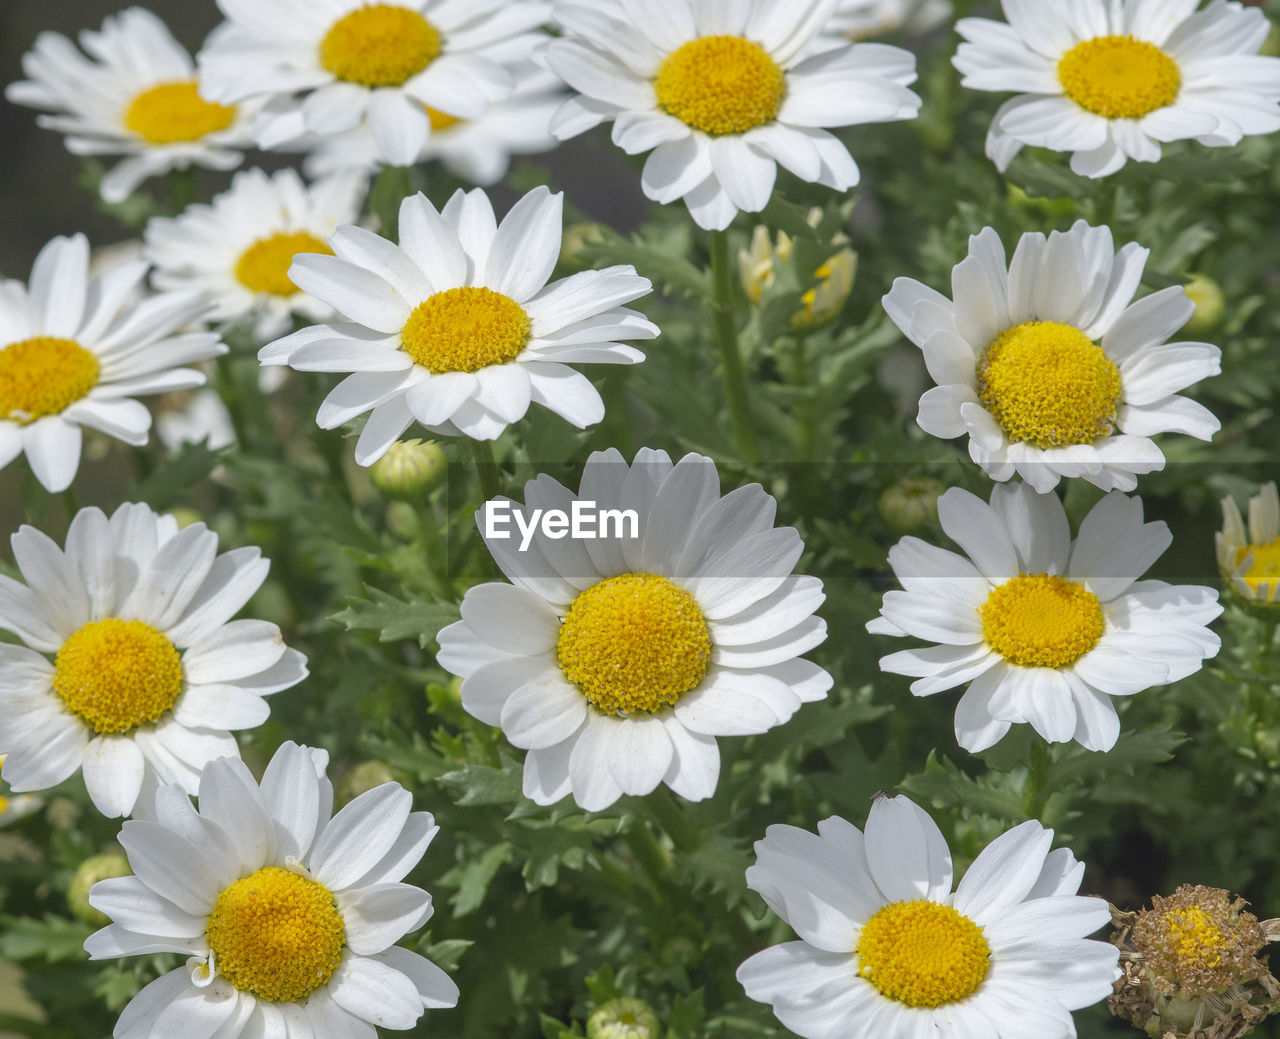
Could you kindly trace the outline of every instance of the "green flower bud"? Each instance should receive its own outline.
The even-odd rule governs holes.
[[[194,509],[186,507],[177,507],[170,510],[170,513],[176,520],[180,529],[183,529],[195,523],[204,521],[203,515],[198,511]]]
[[[89,904],[90,889],[98,882],[106,879],[129,876],[132,872],[126,857],[121,852],[109,852],[92,856],[85,860],[77,867],[67,891],[67,903],[73,915],[85,923],[103,927],[111,922],[108,916]]]
[[[1224,296],[1220,287],[1215,281],[1203,274],[1193,274],[1189,283],[1183,286],[1184,291],[1196,306],[1195,312],[1183,330],[1186,334],[1194,336],[1204,334],[1214,329],[1222,319],[1224,311]]]
[[[641,1000],[630,998],[620,998],[601,1005],[588,1018],[586,1030],[587,1039],[659,1039],[661,1032],[660,1024],[653,1010]]]
[[[907,533],[936,522],[938,515],[937,499],[948,488],[939,481],[930,477],[908,477],[893,484],[882,493],[878,503],[878,511],[883,520],[894,530],[900,533]]]
[[[368,760],[358,764],[348,772],[341,783],[340,792],[343,799],[348,801],[371,789],[389,782],[399,782],[399,777],[391,767],[380,761]]]
[[[413,439],[396,443],[370,467],[369,474],[376,488],[387,498],[410,500],[419,497],[439,484],[446,470],[447,460],[444,450],[433,441]]]

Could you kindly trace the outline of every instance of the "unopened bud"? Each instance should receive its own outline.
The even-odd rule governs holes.
[[[1193,274],[1189,282],[1183,286],[1184,291],[1196,306],[1195,312],[1184,328],[1185,333],[1196,336],[1212,331],[1221,321],[1225,310],[1223,293],[1217,282],[1203,274]]]
[[[387,498],[407,500],[418,498],[439,484],[446,470],[447,460],[444,450],[433,441],[413,439],[396,443],[369,468],[370,476],[376,488]]]
[[[936,522],[938,517],[938,497],[948,489],[942,482],[930,477],[907,477],[893,484],[881,494],[878,504],[878,510],[883,520],[897,533],[909,533]]]
[[[662,1030],[654,1011],[643,1001],[632,998],[619,998],[600,1005],[588,1018],[586,1030],[587,1039],[659,1039]]]
[[[85,923],[103,927],[111,922],[110,918],[89,903],[89,894],[93,885],[103,880],[131,875],[132,871],[124,854],[117,852],[108,852],[93,856],[85,860],[77,867],[67,891],[67,902],[72,914]]]

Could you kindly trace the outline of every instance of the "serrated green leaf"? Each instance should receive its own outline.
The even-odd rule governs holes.
[[[0,956],[13,960],[41,958],[50,964],[65,960],[88,959],[82,944],[94,929],[80,922],[46,913],[41,919],[9,916],[0,917]]]
[[[209,450],[206,441],[196,444],[183,444],[177,451],[166,456],[145,479],[140,482],[131,493],[131,500],[144,502],[158,510],[163,510],[182,498],[197,484],[204,480],[219,463],[225,452]]]
[[[513,845],[504,841],[490,846],[479,857],[471,858],[448,872],[441,879],[442,884],[457,886],[457,891],[449,901],[455,918],[461,918],[476,910],[483,903],[490,884],[500,868],[511,859],[515,851]]]
[[[406,599],[400,599],[382,590],[365,585],[366,598],[348,597],[348,607],[330,616],[330,620],[343,624],[348,630],[378,631],[380,643],[414,638],[423,649],[430,647],[440,629],[458,619],[459,613],[456,604],[427,601],[409,592]]]
[[[438,781],[456,798],[456,804],[467,806],[498,805],[508,806],[522,801],[522,765],[503,753],[501,767],[472,763],[442,775]]]
[[[673,1001],[672,1008],[668,1017],[666,1034],[669,1039],[701,1039],[703,1033],[702,1028],[705,1017],[704,993],[702,989],[697,989],[686,995],[677,995]]]
[[[1167,728],[1123,733],[1113,748],[1105,752],[1093,752],[1073,745],[1063,756],[1051,764],[1047,786],[1052,789],[1070,783],[1085,781],[1097,782],[1105,777],[1119,775],[1130,775],[1136,767],[1161,763],[1171,759],[1176,748],[1187,741],[1185,735]]]
[[[936,806],[963,810],[968,813],[984,814],[1011,824],[1026,820],[1021,789],[1016,788],[1003,776],[1004,785],[997,785],[1001,780],[970,777],[948,759],[938,757],[936,751],[931,751],[924,772],[909,776],[897,784],[897,789],[918,801],[925,801]]]

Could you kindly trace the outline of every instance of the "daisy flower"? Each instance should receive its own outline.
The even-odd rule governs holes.
[[[750,998],[770,1004],[781,1023],[804,1039],[842,1039],[851,1035],[903,1039],[926,1036],[1068,1039],[1077,1035],[1071,1013],[1110,996],[1120,950],[1106,942],[1085,938],[1111,919],[1105,900],[1077,895],[1085,868],[1066,847],[1050,851],[1054,834],[1032,819],[995,838],[977,857],[953,891],[952,856],[938,827],[923,810],[905,797],[879,797],[873,802],[864,833],[838,815],[819,822],[817,834],[789,825],[772,825],[755,845],[758,861],[746,871],[747,883],[802,939],[764,949],[741,964],[736,976]]]
[[[214,32],[197,58],[208,97],[228,105],[255,97],[269,102],[253,127],[258,144],[273,149],[305,134],[330,135],[352,130],[367,119],[380,162],[401,166],[414,164],[433,130],[429,109],[460,119],[472,119],[510,95],[514,82],[506,66],[530,59],[546,38],[539,30],[549,16],[551,4],[534,0],[404,0],[400,3],[370,3],[365,0],[336,0],[320,5],[303,0],[218,0],[227,21]]]
[[[84,942],[92,960],[166,952],[187,954],[187,962],[146,986],[124,1009],[113,1031],[116,1039],[196,1034],[224,1039],[306,1036],[316,1039],[375,1039],[375,1028],[412,1029],[425,1009],[456,1006],[458,989],[445,972],[425,958],[394,944],[432,916],[431,895],[401,880],[420,860],[438,830],[429,812],[411,812],[412,796],[396,783],[386,783],[356,797],[333,816],[333,787],[325,776],[326,752],[285,742],[273,756],[259,785],[241,760],[225,757],[205,765],[199,779],[199,807],[194,809],[184,789],[171,784],[157,792],[155,821],[126,821],[119,838],[135,875],[100,881],[91,888],[88,902],[114,921]]]
[[[1071,167],[1077,174],[1097,179],[1116,172],[1129,160],[1154,163],[1161,158],[1161,143],[1189,138],[1211,147],[1233,146],[1247,135],[1268,134],[1280,129],[1280,59],[1257,54],[1271,29],[1263,11],[1226,0],[1214,0],[1198,11],[1198,0],[1002,0],[1008,24],[981,18],[962,18],[955,27],[964,39],[953,60],[965,86],[980,90],[1021,92],[998,109],[986,140],[986,152],[1002,172],[1025,145],[1072,152]]]
[[[824,128],[914,118],[922,102],[907,86],[916,79],[914,56],[904,50],[879,44],[860,44],[809,54],[810,45],[827,25],[838,0],[750,0],[728,5],[675,0],[601,0],[591,4],[561,3],[555,14],[566,34],[549,45],[545,57],[551,68],[582,96],[567,100],[552,122],[552,132],[564,140],[611,120],[613,141],[630,155],[652,151],[643,168],[642,186],[647,198],[665,204],[683,198],[694,220],[704,229],[726,229],[738,211],[762,210],[772,194],[778,163],[802,179],[844,192],[858,182],[860,171],[844,145]]]
[[[568,366],[570,362],[627,364],[642,361],[644,354],[620,340],[654,338],[659,330],[640,314],[619,305],[649,293],[652,284],[628,265],[584,272],[547,284],[560,254],[563,197],[540,186],[522,198],[498,226],[490,201],[481,189],[456,193],[440,213],[421,193],[403,200],[399,213],[399,246],[357,226],[343,226],[329,239],[334,256],[303,254],[295,259],[288,277],[350,321],[308,327],[264,347],[258,357],[264,365],[288,365],[299,371],[352,372],[319,407],[318,424],[328,430],[372,411],[354,450],[357,463],[366,467],[383,455],[415,419],[433,434],[491,440],[525,414],[531,402],[541,404],[579,428],[601,420],[604,404],[589,380]]]
[[[17,636],[24,645],[0,644],[0,730],[7,745],[2,777],[17,791],[41,790],[58,784],[80,769],[91,800],[107,816],[127,815],[148,807],[159,784],[175,783],[194,793],[201,768],[216,757],[239,754],[230,730],[259,726],[270,713],[264,697],[295,685],[307,675],[304,655],[285,646],[278,626],[262,620],[231,620],[264,582],[269,564],[254,546],[217,554],[218,536],[199,522],[179,530],[176,519],[139,504],[124,504],[108,519],[97,507],[79,510],[68,529],[65,551],[33,527],[23,526],[11,539],[14,558],[26,584],[0,576],[0,628]]]
[[[1218,568],[1234,589],[1247,601],[1257,604],[1272,604],[1280,587],[1280,498],[1273,480],[1263,485],[1258,495],[1251,497],[1248,504],[1248,531],[1239,509],[1232,497],[1222,499],[1223,529],[1214,535]]]
[[[1207,409],[1177,392],[1220,371],[1220,350],[1199,342],[1165,342],[1196,310],[1181,286],[1165,288],[1132,303],[1149,251],[1131,243],[1114,252],[1111,230],[1078,221],[1068,233],[1024,233],[1009,265],[999,236],[989,227],[970,239],[968,256],[952,270],[953,301],[912,279],[898,278],[882,301],[890,318],[923,352],[926,366],[936,385],[920,398],[917,422],[928,434],[947,439],[968,435],[970,455],[993,480],[1005,481],[1016,473],[1042,492],[1054,488],[1062,477],[1080,477],[1103,489],[1133,490],[1137,475],[1163,468],[1165,458],[1150,436],[1175,431],[1208,441],[1221,425]]]
[[[190,56],[152,12],[134,7],[106,18],[99,32],[83,31],[78,40],[91,59],[85,57],[64,35],[42,32],[21,63],[29,79],[8,85],[5,94],[9,101],[55,114],[38,117],[39,125],[65,133],[67,150],[80,155],[126,156],[102,178],[100,189],[104,201],[121,203],[147,178],[194,164],[218,170],[234,169],[244,158],[238,149],[249,144],[250,109],[208,101]]]
[[[856,41],[901,30],[917,34],[926,32],[945,22],[952,14],[952,4],[946,0],[841,0],[826,26],[824,35]]]
[[[192,205],[176,218],[153,218],[145,229],[145,257],[155,265],[151,281],[159,289],[198,289],[216,304],[207,319],[223,326],[254,317],[253,333],[260,342],[277,337],[291,328],[293,313],[315,322],[333,317],[332,309],[305,293],[290,281],[287,273],[296,253],[332,253],[325,241],[339,226],[359,219],[367,178],[355,170],[336,173],[307,186],[293,169],[284,169],[270,175],[257,168],[236,174],[229,189],[213,199],[211,204]]]
[[[529,65],[523,72],[515,71],[515,87],[510,98],[495,103],[475,119],[463,119],[428,108],[432,131],[415,160],[415,165],[436,160],[451,174],[472,184],[488,187],[505,177],[513,156],[537,154],[553,150],[559,144],[549,130],[550,119],[565,98],[562,82],[551,74]],[[304,167],[311,176],[349,167],[375,172],[379,165],[377,145],[368,122],[347,133],[316,139]]]
[[[16,280],[0,281],[0,468],[24,452],[35,476],[48,492],[62,492],[72,483],[79,466],[83,425],[137,446],[147,443],[152,415],[134,396],[197,387],[207,381],[203,372],[182,365],[215,357],[228,351],[213,333],[174,334],[207,311],[207,302],[199,292],[168,292],[133,302],[149,265],[139,261],[123,261],[98,277],[88,278],[89,246],[84,235],[54,238],[42,248],[33,265],[29,287]]]
[[[879,661],[882,670],[915,678],[910,691],[924,697],[969,682],[955,712],[955,733],[960,746],[975,753],[996,744],[1013,724],[1028,723],[1048,742],[1076,741],[1089,750],[1110,750],[1119,735],[1119,720],[1111,699],[1187,678],[1218,652],[1220,641],[1206,626],[1222,612],[1215,589],[1139,579],[1173,541],[1164,522],[1144,523],[1142,500],[1111,491],[1092,508],[1072,541],[1065,511],[1058,498],[1020,484],[994,487],[989,504],[955,487],[937,499],[942,530],[965,551],[963,556],[908,536],[889,551],[889,562],[905,590],[886,592],[879,617],[866,624],[870,633],[921,638],[935,645],[893,653]]]
[[[500,529],[491,502],[476,516],[486,545],[512,584],[490,583],[470,588],[461,604],[462,620],[439,632],[439,665],[462,678],[462,707],[486,724],[500,725],[513,745],[526,749],[523,793],[539,804],[552,804],[569,793],[583,810],[600,811],[624,794],[645,795],[664,782],[681,797],[696,801],[713,795],[720,770],[716,737],[760,734],[790,719],[803,703],[823,699],[833,680],[823,669],[800,657],[826,639],[826,622],[813,615],[825,597],[818,578],[791,574],[804,549],[795,528],[773,528],[776,501],[754,483],[721,497],[714,461],[692,453],[673,466],[665,452],[643,449],[629,468],[616,449],[591,455],[577,495],[546,475],[526,484],[524,506],[497,499],[511,514]],[[599,518],[598,537],[563,539],[540,529],[527,544],[505,535],[535,522],[538,509],[590,510]]]
[[[236,440],[235,430],[229,411],[215,390],[203,389],[184,397],[180,406],[160,412],[156,419],[156,431],[161,441],[169,451],[177,452],[184,444],[205,444],[211,452],[234,444]]]

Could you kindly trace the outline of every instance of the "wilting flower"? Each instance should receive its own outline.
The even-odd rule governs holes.
[[[800,294],[802,306],[790,316],[791,326],[799,328],[808,328],[825,323],[838,315],[852,291],[857,269],[858,256],[848,245],[848,237],[841,232],[831,237],[830,246],[841,246],[813,270],[811,276],[790,272],[799,285],[808,285]],[[754,303],[760,303],[765,291],[774,285],[781,268],[792,263],[795,242],[786,232],[778,231],[775,240],[771,238],[768,228],[761,225],[754,228],[749,247],[738,251],[739,274],[746,296]],[[815,227],[822,211],[815,209],[809,213],[809,223]]]
[[[501,726],[512,743],[525,749],[524,793],[540,804],[552,804],[568,794],[586,811],[601,811],[624,794],[645,795],[663,783],[690,801],[710,797],[718,781],[720,759],[716,737],[762,733],[790,719],[803,703],[824,699],[832,678],[801,656],[825,640],[826,623],[812,614],[825,599],[819,579],[791,573],[804,549],[795,528],[774,528],[775,500],[754,484],[720,496],[717,470],[711,459],[690,453],[674,466],[665,452],[642,450],[630,467],[613,449],[590,456],[577,495],[545,475],[526,484],[524,507],[507,502],[511,532],[537,522],[536,510],[559,509],[571,514],[585,501],[601,522],[594,538],[566,539],[539,530],[523,545],[489,524],[487,508],[478,516],[486,545],[512,584],[485,583],[469,589],[461,606],[462,620],[440,631],[439,665],[462,678],[462,706],[482,722]]]
[[[613,141],[630,155],[651,151],[640,181],[647,197],[664,204],[683,198],[694,220],[703,228],[725,229],[739,211],[759,212],[771,197],[779,164],[802,179],[844,192],[859,181],[859,170],[844,145],[825,128],[914,118],[921,101],[907,86],[916,79],[914,55],[887,45],[845,45],[813,54],[810,46],[832,15],[837,0],[750,0],[730,5],[673,0],[664,3],[602,0],[592,4],[560,3],[555,14],[566,34],[549,45],[545,56],[550,67],[581,95],[566,102],[553,120],[552,131],[563,140],[613,120]]]
[[[1183,884],[1170,896],[1152,896],[1152,908],[1133,913],[1115,912],[1112,917],[1117,929],[1111,940],[1119,947],[1124,974],[1107,1003],[1111,1012],[1149,1034],[1176,1039],[1237,1039],[1247,1034],[1280,1007],[1280,985],[1257,954],[1274,936],[1275,921],[1261,922],[1244,908],[1248,903],[1223,889]]]
[[[880,660],[882,670],[913,677],[912,693],[924,697],[969,682],[955,712],[955,734],[961,746],[975,753],[994,745],[1013,724],[1028,723],[1048,742],[1075,740],[1089,750],[1108,750],[1115,744],[1121,724],[1110,698],[1177,681],[1199,670],[1204,659],[1217,655],[1221,640],[1205,626],[1223,611],[1211,588],[1139,579],[1173,540],[1164,522],[1143,523],[1142,501],[1113,491],[1094,506],[1072,541],[1065,509],[1057,498],[1020,484],[995,486],[989,504],[955,487],[937,500],[942,530],[965,550],[965,557],[908,536],[890,550],[889,561],[905,590],[886,592],[880,616],[866,625],[872,633],[921,638],[935,645],[893,653]]]
[[[179,786],[166,786],[157,793],[155,821],[126,821],[119,837],[135,875],[98,883],[90,891],[89,902],[115,922],[89,937],[84,944],[92,960],[165,952],[188,955],[186,963],[146,986],[124,1009],[113,1033],[121,1039],[145,1035],[177,1035],[196,1030],[219,1039],[304,1035],[327,1039],[373,1036],[373,1025],[399,1030],[413,1028],[425,1009],[455,1006],[459,990],[447,974],[428,960],[394,943],[421,926],[433,912],[428,892],[400,881],[417,864],[438,830],[429,812],[411,812],[412,796],[395,782],[362,793],[332,817],[333,788],[324,774],[328,753],[287,742],[273,755],[259,786],[241,760],[226,757],[205,765],[200,777],[198,810]]]
[[[65,133],[67,150],[80,155],[122,155],[126,157],[104,176],[99,190],[107,202],[122,202],[146,178],[195,165],[221,170],[236,168],[244,157],[239,149],[249,143],[250,107],[213,103],[204,96],[205,88],[188,53],[174,39],[165,25],[152,13],[137,6],[107,17],[99,32],[85,30],[79,37],[81,45],[94,59],[85,58],[64,35],[43,32],[23,59],[23,70],[30,79],[8,85],[5,94],[10,101],[54,114],[39,116],[39,125]]]
[[[207,381],[203,372],[182,365],[215,357],[228,350],[213,333],[179,333],[209,308],[200,292],[168,292],[137,301],[134,293],[148,270],[146,262],[124,261],[97,277],[89,278],[89,247],[84,235],[54,238],[37,254],[28,287],[13,279],[0,284],[0,467],[24,452],[35,477],[50,492],[64,491],[74,479],[80,462],[83,425],[137,446],[147,443],[152,414],[134,396],[197,387]]]
[[[1070,1012],[1103,1000],[1119,975],[1115,947],[1085,937],[1108,921],[1107,904],[1101,899],[1076,896],[1085,870],[1068,849],[1050,850],[1054,832],[1030,820],[999,836],[979,854],[954,890],[950,849],[934,821],[906,797],[879,797],[872,806],[864,833],[836,815],[819,823],[817,835],[790,825],[772,825],[755,845],[758,862],[747,870],[747,883],[802,939],[770,947],[743,962],[736,974],[750,998],[771,1004],[781,1024],[806,1039],[870,1036],[887,1039],[1051,1036],[1063,1039],[1077,1035]]]
[[[285,646],[277,625],[262,620],[231,620],[265,581],[269,564],[254,547],[218,554],[218,536],[198,522],[179,530],[174,516],[156,514],[144,504],[125,504],[108,519],[98,508],[81,509],[71,521],[64,551],[37,529],[25,525],[12,538],[13,554],[26,584],[0,576],[0,627],[16,635],[25,645],[0,644],[0,728],[5,744],[4,778],[18,791],[53,787],[80,769],[93,803],[108,816],[131,815],[138,803],[147,808],[160,783],[176,783],[193,793],[202,767],[216,757],[239,754],[230,730],[256,727],[268,718],[267,696],[297,684],[307,675],[304,655]]]
[[[955,27],[966,42],[960,45],[953,63],[965,75],[962,84],[979,90],[1020,92],[997,110],[986,141],[987,154],[1003,171],[1022,148],[1029,145],[1072,152],[1071,168],[1080,175],[1097,178],[1117,172],[1127,161],[1156,162],[1161,158],[1161,143],[1190,138],[1211,147],[1233,146],[1247,135],[1268,134],[1280,129],[1280,59],[1258,55],[1270,27],[1262,11],[1224,0],[1214,0],[1198,11],[1198,0],[1002,0],[1008,24],[980,18],[962,18]]]
[[[1219,348],[1198,342],[1165,342],[1193,314],[1194,306],[1179,285],[1133,301],[1149,251],[1131,243],[1114,252],[1111,231],[1077,222],[1068,233],[1023,234],[1010,264],[998,235],[990,227],[970,239],[969,255],[952,269],[952,301],[915,280],[899,277],[882,302],[892,321],[922,350],[927,370],[937,385],[920,398],[917,422],[926,432],[944,439],[969,436],[969,454],[993,479],[1005,481],[1016,473],[1039,491],[1050,491],[1062,477],[1084,479],[1103,489],[1133,490],[1138,475],[1164,468],[1164,456],[1150,437],[1161,432],[1182,432],[1208,441],[1221,425],[1207,409],[1178,392],[1221,370]]]

